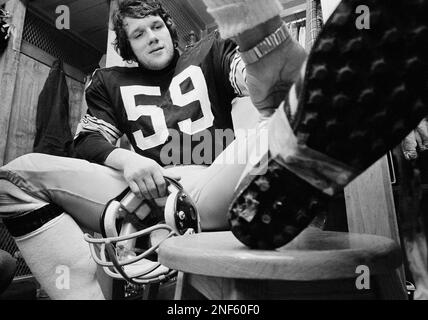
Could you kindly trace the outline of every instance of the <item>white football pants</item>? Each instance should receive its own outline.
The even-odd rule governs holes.
[[[121,193],[128,186],[120,172],[107,167],[83,160],[31,153],[20,157],[0,168],[0,217],[7,217],[16,216],[42,207],[49,203],[53,203],[61,207],[76,220],[81,227],[92,231],[99,232],[99,219],[107,202]],[[228,228],[227,213],[236,187],[245,169],[248,169],[261,158],[266,156],[267,144],[267,133],[266,129],[267,120],[259,123],[258,129],[237,137],[215,161],[211,166],[179,166],[167,168],[168,171],[181,176],[181,183],[186,191],[192,198],[196,205],[201,218],[201,225],[203,230],[223,230]]]

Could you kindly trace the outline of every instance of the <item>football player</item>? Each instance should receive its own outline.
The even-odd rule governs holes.
[[[242,51],[249,49],[271,34],[278,37],[271,65],[264,60],[247,71],[234,41],[221,39],[217,33],[212,34],[181,55],[177,49],[177,34],[172,20],[157,1],[127,1],[121,2],[114,16],[114,25],[117,37],[115,45],[124,60],[137,62],[139,67],[131,68],[116,67],[97,70],[86,90],[87,113],[79,124],[75,142],[76,154],[85,160],[55,157],[41,154],[29,154],[14,160],[1,169],[2,211],[7,225],[32,271],[50,296],[55,299],[72,298],[94,299],[103,297],[95,277],[95,266],[80,228],[101,232],[99,221],[106,203],[129,187],[141,199],[159,198],[167,194],[165,176],[181,178],[181,183],[197,205],[203,230],[222,230],[227,228],[227,210],[246,162],[226,161],[235,157],[233,137],[221,135],[232,131],[231,103],[234,98],[246,94],[251,87],[244,82],[251,82],[257,98],[254,102],[264,116],[271,114],[295,79],[306,56],[304,49],[290,37],[278,14],[281,7],[277,1],[270,1],[265,5],[258,2],[247,4],[257,19],[239,30],[229,31],[240,36],[236,39]],[[70,266],[71,290],[59,290],[55,284],[57,266]],[[125,133],[135,152],[116,147],[116,142]],[[228,145],[226,160],[212,164],[213,159]],[[168,149],[179,155],[170,158],[166,157]],[[246,154],[248,145],[244,142],[239,144]],[[219,131],[221,139],[214,139]]]
[[[305,227],[313,216],[323,211],[329,196],[333,195],[393,146],[401,141],[426,113],[426,56],[422,38],[426,36],[427,22],[418,14],[426,9],[427,1],[399,1],[392,6],[381,1],[369,1],[375,16],[374,31],[355,28],[355,10],[358,0],[343,0],[318,38],[304,68],[305,52],[289,35],[278,14],[282,8],[277,0],[205,0],[209,11],[217,21],[222,39],[214,33],[181,55],[174,49],[176,38],[172,20],[156,1],[123,1],[115,15],[116,46],[123,59],[138,62],[137,68],[109,68],[96,71],[86,93],[88,112],[79,125],[75,141],[78,156],[87,160],[61,158],[38,154],[25,155],[4,166],[0,171],[1,211],[9,228],[32,271],[52,298],[103,299],[103,295],[95,276],[96,267],[82,238],[81,227],[100,232],[99,221],[106,203],[128,187],[141,199],[155,199],[167,195],[165,177],[181,178],[180,182],[195,202],[200,215],[203,230],[228,229],[227,214],[232,201],[232,231],[244,243],[253,247],[275,247],[287,242]],[[269,145],[257,146],[257,134],[238,137],[231,143],[215,138],[217,133],[233,129],[230,106],[233,98],[247,93],[261,115],[260,128],[269,131]],[[269,163],[241,163],[236,156],[259,147],[269,156]],[[70,266],[71,290],[60,290],[55,286],[56,268],[60,265]],[[116,143],[123,134],[127,135],[135,152],[115,147]],[[418,84],[408,73],[418,65]],[[406,6],[414,6],[415,10],[401,10]],[[414,37],[402,43],[408,33]]]

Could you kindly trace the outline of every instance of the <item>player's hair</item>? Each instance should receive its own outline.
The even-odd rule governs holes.
[[[175,47],[178,47],[178,36],[176,27],[171,17],[163,8],[161,4],[158,0],[122,0],[113,15],[113,27],[117,37],[113,43],[114,48],[125,61],[133,61],[138,62],[138,61],[130,45],[124,24],[124,20],[126,17],[133,18],[143,18],[151,15],[154,16],[159,16],[163,20],[169,31]]]

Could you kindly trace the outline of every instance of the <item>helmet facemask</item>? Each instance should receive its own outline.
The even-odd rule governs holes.
[[[101,265],[109,276],[116,279],[123,279],[133,284],[143,284],[160,282],[168,279],[176,274],[176,270],[171,270],[157,262],[157,251],[162,242],[171,237],[200,232],[200,222],[196,207],[190,197],[178,182],[169,178],[165,178],[169,184],[168,189],[170,193],[167,198],[152,200],[139,199],[128,189],[107,204],[101,219],[102,238],[95,238],[85,233],[85,240],[89,243],[92,256],[97,264]]]

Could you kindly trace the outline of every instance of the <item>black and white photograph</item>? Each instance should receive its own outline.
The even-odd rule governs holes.
[[[0,0],[0,304],[13,301],[138,301],[158,319],[219,318],[235,317],[269,319],[285,308],[281,301],[335,301],[428,300],[428,0]]]

